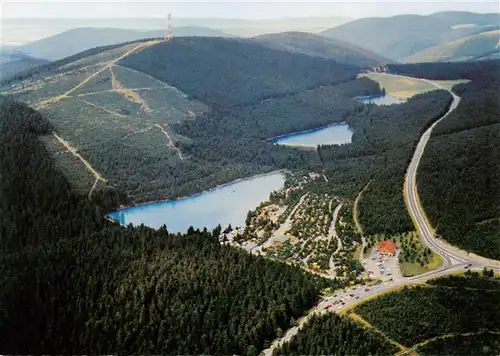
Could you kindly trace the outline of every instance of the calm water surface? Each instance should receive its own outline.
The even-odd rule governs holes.
[[[350,143],[352,136],[352,132],[348,124],[335,124],[314,130],[300,132],[284,136],[271,140],[275,143],[282,145],[292,146],[315,147],[319,145],[328,145]]]
[[[205,227],[212,229],[220,223],[225,228],[229,223],[233,226],[244,226],[246,216],[249,210],[253,210],[262,202],[268,199],[270,193],[283,187],[285,179],[284,175],[278,171],[267,175],[258,176],[232,183],[228,185],[181,199],[126,208],[122,210],[109,214],[110,218],[126,225],[130,223],[137,225],[144,224],[154,228],[158,228],[165,224],[170,232],[185,232],[191,226],[201,229]]]
[[[381,105],[387,105],[400,104],[405,102],[405,101],[389,95],[383,95],[379,96],[370,96],[359,98],[358,100],[363,103],[367,104],[372,103],[370,104]]]

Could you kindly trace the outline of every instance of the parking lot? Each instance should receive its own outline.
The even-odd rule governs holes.
[[[371,272],[369,277],[377,278],[386,281],[392,279],[397,280],[403,277],[400,271],[398,259],[396,252],[396,256],[383,256],[379,254],[375,248],[373,248],[372,251],[368,257],[362,261],[363,266],[367,272]]]
[[[364,298],[368,296],[382,291],[390,285],[395,285],[398,283],[394,281],[388,281],[384,282],[380,281],[376,284],[371,286],[357,285],[345,290],[336,293],[326,298],[316,306],[316,312],[325,312],[329,311],[332,312],[339,311],[352,305]]]

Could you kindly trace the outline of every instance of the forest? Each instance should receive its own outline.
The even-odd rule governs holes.
[[[235,39],[222,38],[184,37],[155,45],[120,60],[119,64],[146,73],[175,87],[198,100],[213,106],[225,108],[299,92],[325,85],[330,85],[356,79],[359,69],[354,66],[344,65],[331,60],[275,50]]]
[[[449,354],[452,349],[454,355],[471,355],[494,356],[498,355],[500,352],[500,333],[494,332],[481,332],[476,334],[458,335],[439,339],[426,344],[417,348],[418,355],[440,355]]]
[[[37,112],[25,105],[7,101],[0,104],[0,175],[1,179],[0,192],[0,240],[3,251],[13,250],[24,247],[79,234],[89,234],[100,229],[102,225],[102,216],[96,216],[96,208],[103,214],[105,208],[97,205],[90,204],[87,199],[72,194],[71,187],[61,174],[54,167],[53,160],[37,137],[49,133],[51,129],[51,124]]]
[[[318,189],[332,189],[340,194],[345,194],[353,198],[369,181],[370,183],[360,200],[359,209],[360,222],[366,235],[380,234],[393,234],[413,230],[413,225],[407,213],[402,192],[405,171],[420,135],[429,125],[447,111],[451,97],[443,90],[413,96],[407,103],[383,107],[367,104],[360,113],[345,120],[354,130],[351,144],[338,146],[319,146],[320,159],[329,178],[329,182],[318,182]],[[347,189],[339,191],[338,183],[346,185]]]
[[[390,73],[401,74],[421,78],[440,80],[469,79],[475,81],[480,81],[484,83],[488,82],[491,77],[500,72],[500,60],[488,60],[486,61],[456,62],[452,63],[446,62],[413,63],[409,64],[388,64],[387,67]]]
[[[421,200],[428,216],[440,235],[453,244],[467,250],[489,258],[500,259],[500,194],[500,153],[498,143],[500,139],[500,104],[498,98],[498,91],[500,87],[500,71],[488,73],[488,79],[484,81],[481,76],[467,84],[462,84],[454,87],[462,99],[457,109],[438,125],[432,135],[421,161],[417,178]]]
[[[498,286],[493,289],[475,289],[446,286],[437,281],[428,286],[405,287],[401,290],[368,301],[356,307],[355,312],[390,337],[403,345],[410,346],[428,339],[450,333],[478,332],[483,330],[500,331],[500,290]]]
[[[325,315],[313,316],[292,340],[283,344],[280,348],[275,350],[273,355],[288,355],[292,356],[307,355],[386,355],[395,354],[399,349],[386,340],[380,335],[364,328],[355,322],[346,318],[333,313],[329,313]]]
[[[109,188],[90,201],[73,193],[64,177],[55,167],[53,159],[39,142],[39,135],[46,134],[50,127],[43,117],[25,105],[9,102],[1,105],[1,119],[2,195],[2,246],[6,247],[0,257],[0,272],[2,287],[0,294],[0,348],[4,353],[31,354],[105,354],[115,353],[140,354],[234,354],[257,355],[265,345],[293,323],[316,302],[322,289],[342,287],[344,282],[323,279],[282,263],[271,261],[218,243],[219,228],[212,232],[189,229],[185,235],[168,233],[165,227],[155,230],[143,226],[122,228],[105,222],[102,213],[121,198]],[[13,212],[10,203],[18,210]],[[15,237],[10,231],[18,231]],[[19,241],[18,236],[27,237]]]
[[[151,39],[142,39],[123,43],[92,48],[67,57],[39,66],[17,73],[10,77],[6,78],[0,82],[0,86],[5,86],[21,80],[33,79],[48,73],[58,72],[58,68],[77,61],[83,58],[105,52],[125,45],[146,41]]]

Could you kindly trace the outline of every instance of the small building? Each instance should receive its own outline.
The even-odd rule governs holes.
[[[382,241],[377,244],[376,248],[379,254],[389,256],[394,256],[397,248],[394,242],[387,240],[383,241]]]

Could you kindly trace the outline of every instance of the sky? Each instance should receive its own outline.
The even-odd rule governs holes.
[[[340,0],[318,1],[248,1],[238,0],[208,1],[204,0],[164,1],[149,2],[145,1],[101,1],[97,0],[77,1],[73,0],[55,1],[39,0],[35,1],[7,0],[1,0],[1,18],[87,18],[164,17],[166,13],[171,12],[178,18],[229,18],[262,19],[301,17],[336,16],[354,18],[378,16],[383,17],[406,13],[421,14],[423,15],[441,11],[468,11],[481,13],[494,12],[500,12],[500,6],[498,1],[472,1],[450,0],[433,1],[429,0],[411,1],[405,0],[381,2],[376,0],[352,1]]]

